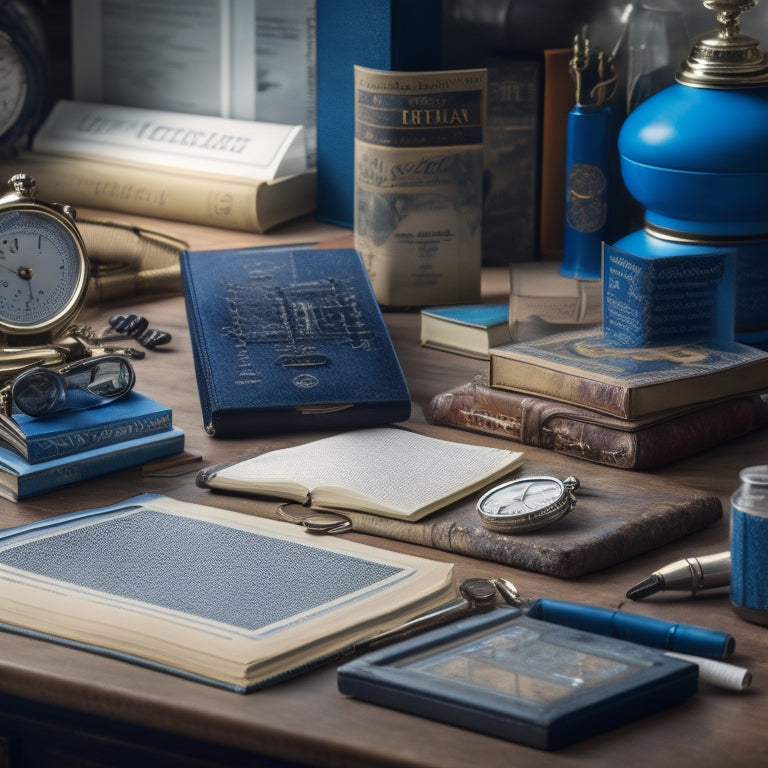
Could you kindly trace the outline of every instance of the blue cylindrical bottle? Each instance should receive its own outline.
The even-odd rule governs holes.
[[[741,486],[733,495],[731,501],[731,571],[730,590],[731,600],[735,610],[743,619],[768,626],[768,465],[746,467],[740,472]]]

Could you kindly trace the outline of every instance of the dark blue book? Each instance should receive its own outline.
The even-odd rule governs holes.
[[[441,68],[442,54],[442,0],[317,0],[317,218],[351,229],[354,216],[354,64],[381,70],[400,71],[436,70]]]
[[[145,463],[181,452],[184,448],[184,435],[183,430],[173,427],[166,431],[96,448],[79,453],[31,465],[11,450],[0,447],[0,496],[15,501],[42,494],[112,472]]]
[[[0,445],[17,453],[29,463],[34,464],[80,453],[85,451],[167,431],[172,427],[172,413],[171,409],[140,393],[133,391],[123,397],[103,407],[72,411],[63,411],[44,418],[34,418],[22,413],[14,413],[10,418],[0,418]]]
[[[182,252],[181,272],[204,427],[209,434],[218,437],[317,429],[346,429],[382,425],[410,418],[410,397],[404,376],[359,254],[354,249],[246,249]]]

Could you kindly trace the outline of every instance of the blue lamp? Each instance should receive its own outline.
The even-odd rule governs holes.
[[[729,250],[735,254],[734,331],[736,340],[756,343],[768,341],[768,55],[760,49],[758,41],[740,33],[740,16],[757,5],[757,0],[704,0],[703,5],[716,13],[719,28],[695,41],[676,78],[677,82],[643,102],[626,119],[618,136],[622,176],[629,192],[645,209],[645,227],[614,243],[615,249],[648,259],[676,258]]]

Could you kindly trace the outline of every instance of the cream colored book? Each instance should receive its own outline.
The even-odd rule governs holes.
[[[410,307],[479,303],[482,253],[483,165],[487,73],[485,69],[426,72],[391,72],[355,66],[355,130],[354,153],[355,212],[354,230],[355,245],[364,260],[376,298],[383,307]]]
[[[26,152],[12,162],[5,161],[0,172],[6,177],[23,171],[36,179],[38,196],[43,199],[65,202],[76,207],[89,207],[228,229],[263,233],[291,219],[314,212],[316,197],[316,173],[311,171],[269,181],[256,178],[251,179],[179,169],[165,169],[97,158],[79,157],[33,152]]]
[[[227,466],[204,469],[198,475],[198,485],[217,490],[275,497],[310,505],[313,509],[332,510],[348,509],[414,522],[510,473],[523,461],[521,452],[443,440],[396,428],[385,427],[347,432],[301,445],[269,452]]]
[[[458,598],[451,564],[390,552],[335,536],[313,537],[298,526],[146,493],[109,507],[68,514],[0,532],[0,625],[2,629],[62,643],[244,693],[342,656],[362,643]]]
[[[34,151],[57,155],[95,158],[152,168],[188,170],[203,174],[219,174],[236,178],[271,180],[304,172],[307,166],[302,125],[290,125],[196,114],[62,99],[57,101],[34,136],[32,146]]]
[[[509,325],[512,341],[526,341],[547,335],[600,324],[602,315],[602,281],[578,279],[563,276],[559,273],[560,263],[552,261],[514,263],[510,267]]]

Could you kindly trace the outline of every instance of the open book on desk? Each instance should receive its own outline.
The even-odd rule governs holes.
[[[229,465],[203,469],[198,473],[197,484],[215,490],[270,496],[311,505],[313,509],[338,510],[350,509],[382,516],[412,521],[418,520],[479,489],[516,469],[522,461],[523,454],[519,452],[442,440],[396,428],[382,427],[347,432],[301,445],[269,452]]]
[[[240,692],[252,690],[336,658],[358,644],[458,598],[451,564],[385,551],[338,537],[313,537],[292,525],[146,493],[109,507],[72,513],[0,532],[0,628],[108,655]]]

